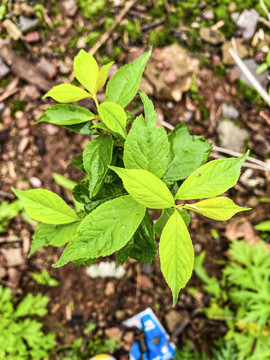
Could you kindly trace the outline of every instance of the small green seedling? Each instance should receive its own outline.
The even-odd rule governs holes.
[[[100,70],[94,58],[82,49],[74,60],[74,72],[78,81],[86,89],[68,84],[61,84],[52,88],[44,97],[50,97],[61,103],[48,108],[37,122],[45,121],[57,125],[63,125],[73,131],[87,135],[96,135],[85,148],[82,156],[71,161],[87,174],[87,178],[72,189],[75,200],[84,205],[84,211],[76,212],[57,195],[47,190],[39,189],[24,191],[13,189],[14,193],[21,199],[27,212],[32,218],[41,222],[34,233],[30,256],[41,246],[58,246],[67,245],[61,257],[54,267],[60,267],[72,261],[77,265],[85,263],[90,264],[100,257],[105,257],[117,252],[117,262],[122,264],[130,257],[145,263],[151,263],[156,256],[157,248],[154,233],[160,235],[159,253],[162,272],[172,292],[174,306],[177,302],[179,290],[186,285],[192,274],[194,259],[194,251],[187,227],[191,218],[187,211],[193,211],[215,220],[227,220],[236,213],[248,209],[236,206],[230,198],[219,196],[237,183],[241,167],[248,154],[238,158],[221,159],[205,163],[212,148],[212,144],[199,136],[192,136],[184,124],[180,124],[168,135],[163,127],[159,127],[155,124],[157,117],[153,104],[144,92],[139,93],[144,106],[144,116],[140,115],[134,120],[131,115],[125,108],[137,94],[143,72],[152,51],[147,52],[131,63],[120,68],[108,82],[106,88],[106,99],[102,104],[97,101],[97,92],[105,85],[109,68],[112,63],[102,66]],[[96,114],[83,107],[65,103],[76,102],[90,97],[95,103],[97,110]],[[162,214],[155,227],[147,209],[162,209]],[[127,125],[133,121],[130,131],[127,135]],[[196,199],[205,199],[195,203]]]

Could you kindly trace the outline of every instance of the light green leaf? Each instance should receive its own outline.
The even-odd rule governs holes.
[[[119,134],[125,138],[126,138],[126,115],[124,110],[121,106],[117,104],[112,102],[106,101],[101,104],[98,108],[99,116],[100,114],[101,119],[110,130]]]
[[[76,236],[67,246],[58,262],[54,267],[58,267],[62,266],[70,261],[82,258],[92,258],[109,255],[123,247],[133,235],[141,222],[145,214],[145,207],[136,202],[131,196],[127,195],[112,200],[103,204],[86,216],[78,228]]]
[[[159,249],[160,260],[161,266],[161,270],[173,294],[173,305],[175,305],[177,301],[180,289],[183,288],[191,277],[194,261],[194,252],[192,243],[186,226],[182,218],[176,210],[166,224],[161,235]]]
[[[158,116],[155,111],[154,106],[152,102],[144,92],[139,92],[140,96],[144,106],[144,110],[145,118],[146,122],[151,123],[155,123],[158,118]]]
[[[188,176],[206,161],[211,151],[212,147],[211,143],[199,136],[190,135],[190,134],[185,124],[182,123],[177,126],[169,133],[168,138],[170,145],[170,149],[168,157],[168,166],[162,179],[167,185],[173,185],[176,181],[184,179]]]
[[[77,79],[80,83],[82,85],[92,94],[96,94],[96,86],[99,75],[99,69],[96,61],[93,56],[92,56],[84,50],[82,48],[74,59],[73,66],[74,73]]]
[[[160,236],[167,222],[175,210],[171,208],[167,208],[169,209],[163,209],[161,215],[157,221],[154,226],[154,231],[155,229],[156,234]],[[186,210],[181,210],[177,209],[178,212],[182,217],[184,221],[186,226],[188,227],[191,217]]]
[[[118,251],[117,256],[117,263],[122,264],[127,260],[128,256],[139,261],[142,263],[151,263],[154,259],[157,252],[157,248],[154,233],[153,226],[153,222],[148,212],[146,210],[145,216],[143,220],[132,238],[123,248]]]
[[[70,224],[60,225],[54,225],[42,223],[37,227],[33,236],[32,241],[31,248],[29,253],[29,257],[40,248],[42,247],[51,245],[52,246],[58,247],[62,246],[68,242],[74,235],[78,226],[79,226],[79,222],[75,222]]]
[[[70,84],[62,84],[54,86],[49,92],[47,92],[43,97],[43,98],[50,97],[52,97],[55,101],[63,103],[65,103],[76,102],[91,96],[90,95],[90,94],[84,90],[76,86],[74,86]]]
[[[239,207],[239,206],[235,204],[232,200],[226,197],[215,197],[217,198],[212,198],[201,201],[196,203],[190,204],[185,204],[185,209],[192,210],[204,216],[215,220],[219,220],[224,221],[230,219],[233,215],[237,213],[237,212],[250,210],[250,208]]]
[[[96,115],[84,108],[76,105],[68,105],[58,104],[50,107],[51,108],[46,109],[44,114],[37,120],[37,123],[44,121],[57,125],[72,125],[82,123],[95,119]]]
[[[159,178],[163,175],[168,163],[167,155],[169,150],[169,145],[166,132],[163,127],[157,127],[154,122],[144,120],[142,115],[135,119],[126,141],[124,151],[124,163],[126,168],[131,169],[142,169],[147,170],[155,175]]]
[[[71,190],[78,184],[72,180],[69,179],[59,174],[55,173],[53,173],[52,176],[53,180],[59,185],[66,189]]]
[[[117,103],[123,107],[126,107],[136,94],[140,85],[142,75],[146,64],[151,54],[151,49],[138,58],[133,62],[123,66],[117,71],[109,81],[106,88],[106,100],[111,101]]]
[[[56,194],[50,191],[43,189],[38,189],[23,191],[12,188],[12,190],[17,197],[21,200],[24,206],[27,213],[35,220],[43,222],[47,224],[63,224],[75,222],[80,220],[77,216],[74,210],[69,207],[62,198],[61,198]]]
[[[103,182],[105,176],[108,170],[108,166],[110,165],[112,157],[113,145],[113,140],[110,136],[106,135],[102,135],[98,137],[91,140],[85,149],[83,153],[83,164],[85,169],[88,174],[89,180],[89,194],[90,198],[97,194]]]
[[[261,222],[258,224],[253,227],[256,229],[256,230],[270,232],[270,220],[266,220],[266,221]]]
[[[111,169],[115,171],[122,180],[125,188],[134,199],[148,208],[157,209],[169,208],[174,206],[174,200],[172,195],[166,185],[158,178],[154,175],[148,171],[144,170],[126,169],[110,166]]]
[[[241,166],[248,155],[248,152],[240,158],[233,158],[214,160],[200,167],[189,176],[180,187],[176,194],[175,198],[181,200],[187,200],[214,197],[223,193],[236,184],[240,174]]]
[[[96,87],[95,91],[97,92],[105,85],[107,78],[109,69],[112,65],[115,62],[111,62],[107,64],[102,66],[100,70],[96,85]]]

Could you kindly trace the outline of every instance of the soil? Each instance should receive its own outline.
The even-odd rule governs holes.
[[[109,328],[120,326],[123,321],[148,307],[152,308],[163,324],[167,325],[165,319],[172,308],[172,299],[170,291],[160,271],[158,256],[152,265],[145,266],[129,259],[125,265],[126,275],[122,278],[93,279],[88,276],[84,267],[77,269],[71,263],[59,269],[52,269],[51,264],[57,261],[63,249],[47,248],[38,250],[31,258],[27,258],[33,227],[18,216],[11,221],[7,231],[0,236],[0,267],[7,270],[6,276],[0,279],[0,283],[11,288],[15,296],[23,297],[30,292],[35,294],[39,292],[50,297],[49,314],[45,323],[47,330],[57,332],[59,345],[67,343],[82,335],[88,321],[94,321],[104,336]],[[70,192],[66,191],[53,181],[52,174],[57,173],[76,181],[83,179],[83,173],[70,163],[71,159],[81,153],[89,140],[88,136],[76,134],[64,128],[45,123],[35,124],[37,119],[51,101],[40,99],[44,92],[32,79],[28,83],[17,71],[13,71],[2,80],[0,97],[9,91],[8,87],[15,79],[17,91],[4,99],[5,108],[1,113],[0,144],[0,178],[1,186],[0,201],[14,199],[10,188],[28,189],[33,186],[35,179],[40,180],[38,186],[55,192],[71,204]],[[203,136],[218,145],[216,126],[221,116],[222,103],[227,103],[235,107],[241,115],[238,120],[239,126],[247,130],[249,135],[245,147],[250,149],[252,156],[269,163],[270,119],[270,110],[261,99],[252,104],[239,89],[237,82],[230,82],[228,74],[217,74],[215,63],[210,55],[209,65],[200,69],[197,78],[198,91],[196,96],[190,92],[185,93],[180,102],[160,101],[152,97],[159,114],[168,123],[174,126],[185,120],[191,133]],[[221,274],[220,260],[225,260],[229,242],[233,236],[250,238],[246,240],[257,241],[258,233],[251,228],[259,222],[267,219],[270,209],[270,203],[259,201],[270,196],[270,178],[268,173],[258,169],[247,169],[251,172],[245,181],[241,178],[236,187],[228,191],[228,195],[239,205],[252,207],[252,211],[235,216],[231,221],[223,222],[208,220],[199,215],[192,215],[190,230],[196,254],[206,250],[205,268],[209,275],[220,278]],[[6,39],[14,50],[17,57],[22,57],[35,64],[44,56],[55,71],[54,75],[41,75],[50,83],[60,83],[69,74],[62,74],[60,70],[64,65],[70,68],[70,61],[76,53],[78,49],[68,46],[76,31],[69,22],[82,22],[85,26],[90,24],[78,10],[76,17],[67,17],[60,26],[50,30],[46,24],[38,29],[41,39],[35,43],[28,43],[24,40],[10,41],[0,24],[0,34],[5,34]],[[177,346],[184,344],[186,340],[190,340],[195,348],[208,352],[216,335],[225,333],[226,329],[223,323],[211,321],[198,312],[194,317],[194,310],[203,306],[208,300],[207,296],[201,288],[201,282],[194,274],[188,285],[199,289],[199,297],[195,299],[185,290],[181,291],[175,310],[191,321],[182,333],[177,335]],[[47,269],[53,277],[60,281],[60,285],[54,288],[37,284],[32,278],[32,273]],[[1,249],[21,248],[21,257],[17,265],[9,265]],[[108,47],[123,42],[116,31],[107,43],[101,49],[97,57],[108,55]],[[126,54],[122,54],[118,60],[118,66],[125,62],[125,55],[133,51],[134,42],[123,45]],[[211,234],[210,229],[215,229],[220,237],[216,240]],[[47,13],[54,20],[61,15],[54,16],[48,5]],[[193,114],[186,122],[185,113]],[[242,233],[237,226],[244,222]],[[116,260],[114,255],[104,261]],[[62,49],[60,53],[54,50],[57,46]],[[15,242],[9,240],[14,236],[18,236]],[[233,231],[228,239],[228,229]],[[136,48],[143,49],[143,43]],[[258,180],[255,186],[253,180]]]

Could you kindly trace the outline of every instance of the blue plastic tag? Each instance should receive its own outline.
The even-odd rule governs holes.
[[[147,309],[128,320],[123,323],[126,327],[136,327],[139,329],[144,331],[145,337],[145,343],[148,350],[141,353],[139,342],[135,341],[130,351],[130,360],[139,360],[143,354],[143,359],[148,360],[168,360],[173,358],[175,353],[175,345],[172,343],[166,344],[169,339],[169,335],[160,323],[156,316],[151,308],[147,308]]]

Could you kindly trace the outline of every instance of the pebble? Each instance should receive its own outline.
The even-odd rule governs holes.
[[[39,26],[39,21],[37,18],[33,18],[27,17],[23,15],[21,15],[20,17],[19,15],[19,20],[20,28],[23,33],[26,33],[31,31],[35,29]]]
[[[53,79],[56,75],[57,74],[57,70],[55,66],[45,58],[43,56],[38,63],[37,66],[37,68],[45,74],[49,79]]]
[[[248,40],[252,38],[256,30],[257,25],[259,17],[259,16],[258,12],[254,9],[248,10],[249,9],[244,9],[240,15],[237,13],[233,13],[232,15],[232,19],[233,21],[238,27],[241,30],[242,36],[245,40]]]
[[[215,19],[215,15],[213,11],[209,9],[205,9],[207,10],[203,11],[202,16],[205,20],[213,20]]]
[[[21,38],[22,34],[21,30],[9,19],[7,19],[3,21],[3,25],[6,30],[11,38],[14,40],[19,40]]]
[[[5,107],[5,103],[4,102],[0,102],[0,114],[4,111]]]
[[[36,31],[28,33],[25,37],[25,41],[29,43],[31,43],[38,42],[40,39],[40,35],[38,31]]]
[[[28,137],[23,137],[20,142],[18,146],[18,151],[19,153],[23,153],[27,147],[29,142],[29,141]]]
[[[105,291],[105,295],[108,296],[113,295],[115,292],[115,286],[113,282],[108,282],[106,285]],[[31,180],[30,181],[31,183]]]
[[[36,188],[40,188],[42,185],[42,184],[41,180],[36,177],[30,177],[29,180],[30,184],[34,187]]]
[[[141,269],[143,273],[147,275],[151,275],[154,271],[154,265],[152,264],[144,264],[144,262],[141,266]]]
[[[65,14],[69,17],[74,17],[76,14],[78,10],[78,6],[75,0],[66,0],[68,1],[64,1],[62,4]]]
[[[1,57],[0,58],[0,79],[4,77],[9,74],[10,70],[9,68]]]
[[[170,333],[172,333],[176,328],[179,325],[183,322],[184,318],[184,316],[179,312],[175,310],[170,310],[165,316],[165,320],[166,326]]]
[[[60,61],[58,65],[60,72],[60,73],[65,75],[70,73],[71,71],[70,67],[65,64],[64,62]]]
[[[232,121],[228,120],[222,120],[218,123],[217,128],[217,132],[220,143],[220,147],[221,146],[230,150],[241,152],[242,149],[244,145],[244,143],[248,136],[248,132],[244,129],[242,129],[235,125]]]
[[[214,45],[217,45],[221,43],[225,42],[226,39],[223,33],[219,30],[213,30],[210,28],[200,28],[200,36],[204,41]]]
[[[195,112],[194,114],[194,111],[193,111],[186,109],[185,111],[184,109],[182,120],[183,122],[188,123],[193,120]]]
[[[24,262],[24,257],[23,259],[21,248],[10,248],[8,249],[1,249],[2,252],[5,258],[7,267],[10,267],[22,265]]]
[[[37,87],[34,85],[25,85],[23,89],[25,94],[25,97],[31,100],[35,100],[37,98],[38,92]]]
[[[233,120],[237,120],[239,117],[239,111],[237,109],[230,105],[228,105],[225,103],[223,103],[222,106],[222,115],[223,117],[227,117]]]
[[[148,276],[144,275],[139,275],[136,277],[136,281],[140,287],[144,290],[150,290],[154,288],[154,285],[152,281]]]
[[[267,77],[268,73],[268,71],[265,71],[260,74],[257,74],[256,69],[257,71],[258,65],[254,60],[255,59],[245,59],[243,61],[246,66],[257,80],[263,87],[267,87],[266,86],[268,83],[269,82]],[[242,72],[238,66],[237,66],[233,68],[235,69],[242,74],[241,75],[240,79],[250,86],[253,87],[252,85]]]
[[[229,49],[233,47],[232,46],[231,41],[228,41],[223,44],[221,49],[222,51],[222,61],[224,65],[235,65],[235,61],[234,60],[231,56],[229,52]],[[246,47],[240,41],[236,40],[236,43],[237,53],[241,60],[242,59],[248,57],[249,53]]]
[[[227,75],[230,82],[233,83],[240,78],[241,74],[235,69],[234,68],[230,70]]]
[[[123,320],[125,316],[125,311],[121,310],[116,310],[115,312],[115,316],[117,320]]]

